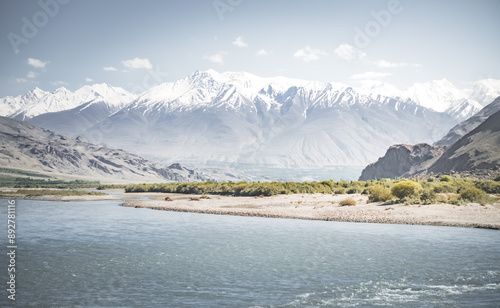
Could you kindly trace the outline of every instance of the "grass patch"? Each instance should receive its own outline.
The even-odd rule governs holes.
[[[355,206],[357,203],[353,198],[349,197],[348,198],[341,200],[339,203],[340,206]]]

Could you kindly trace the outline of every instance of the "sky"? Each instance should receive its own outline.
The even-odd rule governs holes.
[[[155,85],[184,78],[197,70],[244,71],[263,77],[281,76],[310,80],[342,83],[353,86],[375,81],[389,83],[402,90],[417,82],[446,79],[459,88],[465,88],[475,81],[489,78],[500,79],[500,0],[354,0],[350,1],[320,0],[311,1],[279,0],[184,0],[176,1],[136,0],[47,0],[31,1],[19,0],[15,1],[0,1],[0,97],[21,95],[36,87],[50,92],[62,86],[74,91],[87,84],[106,83],[138,94]]]

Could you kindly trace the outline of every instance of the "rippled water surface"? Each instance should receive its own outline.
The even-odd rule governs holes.
[[[17,263],[17,301],[8,301],[6,290],[0,301],[2,307],[231,307],[369,307],[373,306],[420,307],[498,307],[500,300],[500,232],[493,230],[441,227],[346,223],[209,215],[159,211],[120,207],[118,202],[55,202],[18,200],[16,209],[18,240]],[[3,279],[7,280],[6,230],[3,226],[1,265]],[[2,199],[2,220],[5,227],[7,201]]]

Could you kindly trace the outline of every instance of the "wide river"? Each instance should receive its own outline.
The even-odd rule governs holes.
[[[495,230],[424,226],[348,223],[226,216],[160,211],[122,207],[116,201],[86,202],[57,202],[16,200],[16,302],[7,298],[8,277],[7,200],[0,198],[2,221],[0,268],[3,285],[0,307],[337,307],[500,307],[500,232]]]

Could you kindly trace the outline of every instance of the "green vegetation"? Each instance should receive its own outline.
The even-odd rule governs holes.
[[[34,177],[49,178],[50,178],[50,176],[41,174],[39,173],[25,170],[9,168],[0,168],[0,172],[3,173],[21,175]]]
[[[371,202],[385,202],[390,200],[394,198],[391,192],[391,189],[380,184],[377,184],[369,188],[369,197],[368,201]]]
[[[419,183],[411,181],[405,180],[394,185],[391,189],[391,193],[398,198],[401,199],[408,197],[418,197],[422,190],[422,186]]]
[[[92,191],[70,190],[52,190],[46,189],[38,190],[24,189],[20,189],[15,192],[2,192],[2,194],[9,195],[15,195],[38,196],[48,196],[46,195],[55,196],[72,196],[93,195],[106,195],[105,193]]]
[[[336,193],[345,194],[348,187],[353,194],[357,191],[362,191],[360,184],[356,182],[336,182],[332,181],[312,182],[305,182],[301,183],[295,182],[268,182],[258,183],[236,182],[217,182],[209,181],[202,183],[175,183],[153,184],[141,184],[126,186],[125,189],[126,192],[161,192],[172,193],[203,194],[230,195],[239,196],[270,196],[280,194],[313,193],[325,193],[329,194]]]
[[[335,181],[331,180],[318,182],[251,182],[215,182],[211,181],[202,183],[174,183],[129,185],[125,187],[125,192],[158,192],[171,193],[228,195],[239,196],[270,196],[280,194],[310,194],[314,193],[333,194],[353,194],[360,193],[369,195],[368,202],[380,202],[412,204],[450,203],[460,205],[469,202],[488,203],[494,201],[487,194],[500,194],[500,182],[494,181],[472,180],[468,178],[453,178],[445,175],[437,180],[423,181],[403,179],[397,180],[385,179],[366,181]]]
[[[26,188],[58,188],[62,189],[69,188],[96,188],[101,183],[98,181],[86,181],[80,180],[66,181],[53,178],[50,176],[35,172],[23,170],[7,168],[0,168],[0,186],[3,187]]]
[[[464,200],[465,201],[479,203],[484,205],[484,204],[488,202],[486,193],[482,190],[472,186],[468,186],[461,189],[459,193],[460,195],[460,199]]]
[[[97,190],[102,190],[119,189],[126,189],[124,188],[128,185],[120,184],[101,184],[96,187]]]
[[[448,182],[452,181],[451,177],[448,175],[443,175],[442,177],[441,175],[440,181],[443,182]]]

